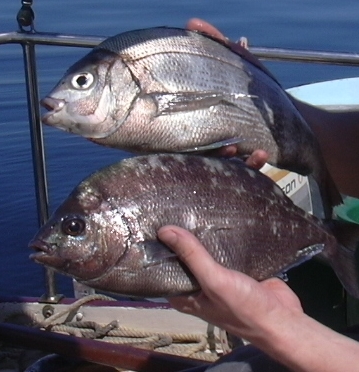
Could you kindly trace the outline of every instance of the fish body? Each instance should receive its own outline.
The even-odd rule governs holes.
[[[269,163],[304,175],[312,174],[320,186],[323,198],[331,205],[338,204],[341,200],[338,192],[329,184],[327,171],[317,142],[311,130],[280,85],[268,74],[220,42],[202,34],[182,29],[162,27],[126,32],[107,39],[71,67],[50,94],[41,103],[50,111],[42,117],[44,123],[86,137],[96,143],[137,153],[180,152],[191,152],[209,150],[236,143],[240,156],[250,154],[257,149],[265,150],[269,155]]]
[[[253,170],[240,161],[232,161],[189,155],[161,154],[143,156],[127,159],[98,171],[79,184],[32,240],[29,245],[37,251],[31,256],[36,262],[49,266],[94,288],[109,292],[133,296],[148,297],[169,296],[188,293],[198,290],[198,283],[173,252],[157,239],[157,231],[162,226],[171,224],[183,227],[197,236],[217,262],[228,268],[241,271],[258,280],[262,280],[280,273],[310,258],[321,251],[331,261],[338,261],[338,244],[335,238],[319,220],[295,206],[276,184],[258,171]]]

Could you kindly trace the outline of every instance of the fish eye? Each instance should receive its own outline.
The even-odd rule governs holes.
[[[64,234],[72,236],[78,236],[82,234],[84,232],[86,225],[84,220],[78,217],[68,217],[62,221],[61,229]]]
[[[76,74],[76,75],[72,77],[71,82],[72,86],[76,89],[82,90],[87,89],[91,86],[94,81],[94,77],[93,74],[86,72],[81,72],[83,73]]]

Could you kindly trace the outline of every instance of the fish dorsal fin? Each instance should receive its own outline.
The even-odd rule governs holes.
[[[280,277],[281,278],[286,279],[286,272],[295,267],[296,267],[309,260],[314,256],[320,253],[324,250],[325,245],[323,244],[316,244],[309,246],[297,251],[296,258],[294,261],[282,269],[280,271],[276,276]]]
[[[147,241],[145,242],[137,243],[136,245],[138,249],[143,251],[145,254],[144,267],[147,267],[157,265],[165,261],[176,258],[177,256],[172,250],[162,243],[158,241]]]

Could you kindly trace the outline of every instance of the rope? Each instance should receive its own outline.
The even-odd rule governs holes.
[[[93,294],[88,296],[87,296],[80,299],[70,305],[64,310],[54,314],[49,317],[41,322],[40,322],[39,326],[42,328],[46,328],[51,325],[58,319],[72,312],[77,311],[80,307],[86,303],[97,300],[111,301],[115,301],[116,300],[112,298],[104,295],[98,294]]]
[[[179,333],[157,332],[149,331],[123,326],[116,320],[104,325],[93,321],[65,321],[61,323],[56,322],[61,318],[72,319],[80,307],[87,303],[97,300],[106,300],[114,301],[114,298],[99,294],[94,294],[82,298],[58,312],[45,319],[40,320],[33,314],[28,311],[18,311],[8,314],[8,317],[22,316],[26,315],[26,318],[31,320],[31,325],[39,328],[43,328],[49,331],[57,332],[80,337],[99,340],[99,341],[130,345],[136,347],[159,351],[165,353],[189,357],[211,362],[216,361],[219,357],[216,351],[216,341],[212,327],[208,327],[208,341],[206,334],[191,334]],[[210,347],[210,352],[208,349],[208,343]]]
[[[195,358],[208,361],[214,361],[218,359],[217,353],[211,353],[205,352],[207,349],[207,339],[206,335],[202,334],[163,333],[159,332],[147,331],[119,325],[117,321],[110,322],[109,324],[102,326],[95,322],[87,321],[85,322],[70,322],[54,325],[50,327],[51,331],[65,333],[79,337],[95,339],[118,344],[124,344],[147,349],[156,350],[161,352]]]

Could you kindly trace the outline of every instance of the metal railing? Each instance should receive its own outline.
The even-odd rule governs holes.
[[[271,61],[293,62],[314,63],[350,66],[359,66],[359,53],[330,52],[322,51],[303,50],[276,48],[256,47],[250,47],[249,51],[261,59]],[[84,47],[91,48],[97,45],[105,39],[105,36],[93,36],[65,34],[38,32],[33,31],[29,32],[20,31],[18,32],[13,32],[0,34],[0,44],[9,44],[13,43],[17,44],[62,46],[79,47]]]
[[[48,218],[48,189],[46,177],[46,165],[44,151],[44,142],[40,116],[35,45],[82,47],[92,48],[104,40],[105,36],[93,36],[36,32],[33,25],[34,14],[31,8],[32,1],[22,0],[22,6],[17,17],[19,25],[19,31],[0,34],[0,44],[18,44],[22,46],[23,52],[25,76],[26,80],[27,101],[32,151],[32,157],[34,173],[38,220],[40,226],[44,224]],[[262,59],[273,61],[296,62],[314,63],[351,66],[359,66],[359,53],[343,53],[302,50],[256,47],[249,48],[251,53]],[[45,282],[46,292],[42,299],[47,302],[57,302],[59,297],[56,291],[53,271],[47,268]]]

